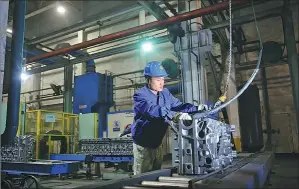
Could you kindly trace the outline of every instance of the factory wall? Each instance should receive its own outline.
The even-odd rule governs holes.
[[[284,153],[299,152],[298,139],[296,133],[296,127],[295,114],[293,105],[292,86],[291,88],[290,78],[272,80],[273,77],[288,76],[290,75],[288,65],[279,65],[266,68],[268,83],[268,87],[270,110],[270,116],[272,129],[280,129],[280,134],[273,134],[272,138],[273,150],[278,153]],[[275,41],[283,44],[284,42],[282,22],[280,17],[276,17],[261,21],[257,21],[263,42],[270,41]],[[242,26],[248,41],[257,40],[257,35],[255,25],[255,23],[247,24]],[[296,39],[298,42],[298,30],[299,26],[298,3],[290,1],[292,2],[293,20]],[[263,100],[262,87],[259,81],[254,83],[259,83],[261,103],[263,120],[263,128],[266,129],[265,120],[265,110]],[[253,70],[239,72],[239,83],[244,83],[252,73]],[[247,53],[247,58],[244,54],[241,58],[243,62],[248,62],[256,59],[258,53]],[[253,11],[249,8],[245,11],[241,12],[241,15],[249,14]],[[278,5],[275,0],[275,3],[269,3],[269,7]],[[277,81],[282,81],[282,83],[276,84],[270,84]],[[267,137],[264,133],[264,141],[266,141]],[[299,47],[297,43],[297,50],[299,54]],[[286,49],[283,55],[287,55]],[[256,79],[256,80],[260,79],[260,74]],[[260,11],[257,8],[256,11]]]

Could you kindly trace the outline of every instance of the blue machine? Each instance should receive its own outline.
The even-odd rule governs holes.
[[[113,104],[113,80],[112,76],[106,74],[102,74],[94,72],[87,72],[86,74],[75,77],[74,88],[73,113],[78,114],[95,113],[99,113],[99,121],[98,134],[99,138],[103,138],[103,132],[107,130],[106,122],[107,124],[106,115],[108,111],[109,113],[109,109]]]

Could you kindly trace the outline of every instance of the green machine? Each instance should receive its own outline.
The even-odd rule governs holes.
[[[79,114],[79,140],[82,139],[87,139],[98,138],[98,117],[99,119],[98,113],[88,113],[86,114]]]
[[[0,102],[0,109],[1,107],[0,114],[0,128],[1,136],[4,133],[6,126],[7,107],[7,104],[2,102]],[[26,109],[26,105],[24,104],[20,104],[19,121],[19,126],[18,130],[17,135],[23,135],[24,133],[25,117]]]

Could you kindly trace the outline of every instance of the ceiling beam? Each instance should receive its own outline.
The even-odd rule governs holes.
[[[76,58],[71,60],[70,63],[74,64],[76,64],[84,62],[90,59],[97,59],[106,57],[122,53],[124,53],[139,49],[140,45],[139,42],[138,42],[131,44],[122,46],[107,50],[92,54],[91,55],[78,58]],[[58,62],[55,64],[53,64],[42,67],[31,69],[33,70],[29,70],[25,73],[29,74],[33,74],[47,71],[64,67],[65,65],[69,64],[69,62]],[[161,36],[163,37],[158,37],[154,39],[153,40],[154,43],[157,44],[165,43],[169,41],[168,36]]]
[[[42,13],[48,10],[56,7],[58,5],[55,3],[48,5],[42,8],[37,10],[30,13],[25,16],[25,19],[27,19]],[[8,25],[11,26],[13,22],[11,20]]]
[[[143,6],[145,10],[146,10],[158,20],[164,20],[168,18],[169,18],[169,17],[162,8],[153,1],[150,2],[142,0],[138,0],[139,4],[141,4],[142,8]]]

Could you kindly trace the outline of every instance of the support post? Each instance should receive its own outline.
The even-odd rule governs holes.
[[[294,31],[292,12],[290,8],[290,2],[289,0],[285,0],[284,3],[284,11],[282,17],[284,36],[287,52],[287,56],[289,68],[291,79],[293,95],[293,101],[295,112],[296,121],[297,129],[297,136],[299,140],[299,76],[299,69],[298,56],[296,46],[296,41]]]
[[[64,112],[71,113],[72,113],[72,95],[73,97],[72,91],[73,73],[73,64],[69,63],[69,65],[65,66],[64,71],[64,103]]]
[[[266,131],[267,135],[266,148],[267,150],[271,150],[272,148],[272,136],[271,129],[272,131],[271,125],[270,112],[269,99],[268,90],[267,81],[266,68],[264,67],[260,70],[261,75],[263,91],[263,95],[264,113],[265,117]]]
[[[24,41],[25,19],[26,5],[26,1],[22,0],[14,0],[14,11],[12,41],[12,45],[11,50],[12,48],[11,59],[11,69],[9,74],[11,83],[9,88],[8,95],[7,117],[6,128],[3,134],[1,139],[2,145],[6,144],[13,140],[16,135],[18,129],[19,117],[20,100],[21,82],[21,77],[23,58],[23,45]]]
[[[2,118],[2,97],[3,89],[4,71],[5,64],[6,42],[6,36],[7,24],[8,14],[9,2],[7,1],[0,1],[0,11],[1,9],[0,16],[0,120],[1,132],[5,124],[3,125],[1,125],[2,121],[4,118]]]
[[[87,40],[87,35],[85,31],[84,30],[80,30],[80,32],[79,30],[77,35],[78,39],[78,43],[81,43]],[[80,75],[82,75],[86,73],[86,63],[84,62],[83,61],[80,65]]]

